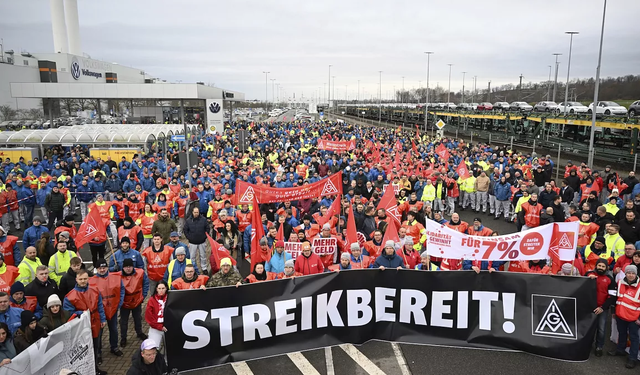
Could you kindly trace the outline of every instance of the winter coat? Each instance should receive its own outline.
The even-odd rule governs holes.
[[[17,354],[17,352],[12,339],[9,337],[7,337],[4,343],[0,343],[0,361],[4,360],[5,359],[13,359]]]
[[[25,249],[30,246],[36,246],[36,242],[41,238],[42,233],[49,231],[47,227],[43,225],[36,226],[32,226],[26,229],[23,234],[23,246]]]
[[[494,190],[494,194],[496,198],[496,200],[501,201],[508,201],[511,197],[511,186],[512,185],[507,182],[503,183],[499,182],[495,184]]]
[[[64,324],[71,318],[72,314],[69,312],[61,308],[57,314],[52,313],[48,307],[44,312],[43,316],[39,323],[47,332],[50,332]]]
[[[292,258],[291,254],[285,251],[284,251],[280,255],[276,250],[272,255],[270,260],[265,264],[265,271],[267,272],[280,273],[284,272],[284,264],[287,260],[291,260]]]
[[[169,372],[162,353],[158,352],[156,355],[155,360],[151,365],[145,365],[141,355],[141,350],[137,349],[134,354],[131,361],[131,366],[127,371],[126,375],[149,375],[164,374]],[[150,371],[152,372],[147,371],[149,367],[151,367]]]
[[[190,243],[195,245],[204,243],[207,239],[206,234],[209,233],[209,225],[206,218],[201,215],[196,218],[193,216],[186,220],[183,230],[186,238]]]
[[[232,268],[226,274],[221,270],[214,274],[208,281],[206,285],[207,288],[211,287],[232,286],[237,284],[237,283],[242,281],[242,278],[239,272],[236,269]]]
[[[372,268],[378,268],[382,266],[386,268],[395,268],[400,267],[405,268],[404,264],[403,259],[394,252],[392,255],[387,255],[384,249],[382,255],[376,258],[375,262]]]

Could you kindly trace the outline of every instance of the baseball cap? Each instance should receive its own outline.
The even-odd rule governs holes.
[[[142,350],[157,349],[158,345],[153,339],[147,339],[143,341],[140,348]]]

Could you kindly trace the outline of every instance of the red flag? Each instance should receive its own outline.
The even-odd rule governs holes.
[[[445,162],[450,158],[450,154],[445,146],[441,143],[436,149],[436,152],[440,159]]]
[[[463,180],[469,177],[469,172],[466,164],[464,160],[462,160],[456,170],[456,172],[461,179]]]
[[[101,233],[105,233],[105,239],[106,237],[106,229],[101,217],[97,209],[94,209],[89,212],[80,226],[77,233],[75,240],[76,247],[79,249],[85,244],[91,240],[96,237]]]
[[[357,232],[354,215],[353,214],[353,206],[351,206],[347,221],[347,233],[346,237],[347,241],[346,248],[350,250],[350,245],[353,243],[358,243],[358,237]]]
[[[413,140],[411,141],[412,145],[412,148],[415,153],[418,154],[418,151],[416,146]]]
[[[283,231],[284,225],[280,223],[277,234],[276,235],[276,240],[280,240],[284,241],[285,239],[284,233]]]
[[[339,195],[327,210],[325,215],[321,216],[315,217],[317,224],[321,227],[326,223],[330,221],[331,218],[335,215],[339,214],[340,210],[341,202],[341,195]]]
[[[220,269],[220,263],[221,259],[226,258],[230,258],[233,265],[236,265],[237,263],[235,259],[231,257],[227,249],[221,244],[215,241],[211,238],[209,234],[206,234],[209,242],[213,257],[215,261],[216,265],[216,269]]]
[[[397,201],[395,197],[395,193],[393,185],[389,185],[386,190],[377,207],[384,209],[387,215],[391,218],[393,218],[397,225],[401,225],[401,215],[398,210]]]
[[[251,218],[252,218],[251,223],[252,227],[251,232],[251,271],[252,273],[255,264],[260,262],[259,255],[260,247],[259,243],[260,239],[265,236],[264,229],[262,224],[258,201],[257,200],[255,194],[254,194],[252,199],[253,203],[253,208]],[[270,252],[269,255],[270,258]]]
[[[382,243],[383,245],[384,246],[388,240],[393,240],[397,244],[400,240],[398,234],[398,228],[396,224],[395,220],[389,220],[388,223]]]

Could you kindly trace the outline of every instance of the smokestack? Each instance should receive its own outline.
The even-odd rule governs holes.
[[[64,14],[66,19],[66,28],[69,47],[69,53],[72,54],[82,56],[81,39],[80,40],[79,22],[77,0],[65,0],[64,10]]]
[[[54,47],[54,52],[59,53],[68,53],[67,29],[66,28],[63,0],[50,0],[51,14],[52,27]]]

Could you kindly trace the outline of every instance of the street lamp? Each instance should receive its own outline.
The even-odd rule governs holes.
[[[381,75],[382,71],[379,71],[379,106],[379,125],[381,122]]]
[[[273,79],[270,79],[272,83],[272,100],[275,104],[276,103],[275,94],[275,79],[271,78]]]
[[[331,93],[331,64],[329,64],[329,72],[328,76],[329,82],[329,88],[328,92],[327,101],[328,109],[330,105]]]
[[[448,64],[449,66],[449,81],[448,86],[447,103],[447,109],[448,109],[450,101],[450,94],[451,88],[450,90],[451,80],[451,73],[452,65],[454,64]]]
[[[560,53],[555,53],[552,55],[556,56],[555,67],[555,78],[554,82],[553,91],[552,101],[556,101],[557,82],[558,76],[559,64],[558,60],[558,56],[563,55]]]
[[[472,98],[472,103],[475,102],[475,97],[477,93],[476,82],[477,84],[477,76],[474,76],[474,84]]]
[[[427,56],[427,61],[426,82],[426,92],[425,113],[425,132],[427,129],[428,112],[429,100],[429,88],[430,66],[430,55],[434,53],[429,51],[427,52],[423,52],[428,55]]]
[[[264,71],[263,72],[265,75],[265,107],[268,111],[268,74],[271,72]]]
[[[569,31],[564,33],[570,35],[570,45],[568,61],[567,79],[566,83],[565,92],[565,98],[564,115],[566,116],[568,107],[566,104],[568,101],[569,82],[570,72],[571,59],[572,51],[572,43],[573,37],[575,34],[579,34],[579,32],[573,31]]]
[[[464,103],[465,84],[465,77],[467,72],[462,72],[463,76],[463,83],[462,92],[461,103]]]
[[[551,77],[552,67],[553,66],[549,65],[549,74],[548,83],[547,102],[550,98],[551,92]]]
[[[592,110],[592,121],[590,135],[588,163],[589,168],[593,168],[594,151],[594,142],[597,108],[599,88],[599,83],[601,63],[603,41],[605,20],[606,12],[607,0],[604,1],[602,24],[599,46],[599,52],[597,68],[596,73],[594,94],[594,98]]]

